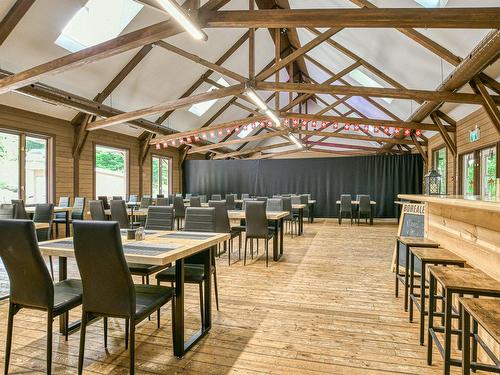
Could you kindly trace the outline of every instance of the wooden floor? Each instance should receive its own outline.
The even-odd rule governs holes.
[[[425,365],[426,350],[418,344],[418,321],[410,325],[403,310],[401,298],[395,299],[393,293],[394,285],[390,265],[396,225],[377,223],[373,226],[339,225],[333,220],[318,220],[313,224],[306,225],[304,237],[286,237],[284,258],[266,269],[263,258],[243,268],[243,261],[228,267],[225,254],[218,262],[221,312],[214,311],[212,332],[196,348],[179,361],[172,356],[170,317],[170,308],[164,308],[162,329],[157,330],[155,319],[141,323],[138,328],[137,361],[136,372],[146,374],[366,374],[442,374],[441,361],[437,359],[432,367]],[[22,311],[16,315],[10,373],[29,374],[45,371],[45,320],[43,312]],[[85,374],[128,374],[128,355],[123,346],[123,321],[110,320],[110,341],[107,352],[103,349],[102,320],[91,326],[87,338]],[[79,338],[77,333],[71,335],[68,342],[58,335],[54,337],[54,374],[76,374]],[[190,286],[187,295],[187,323],[193,331],[199,323],[197,286]],[[3,365],[7,309],[4,301],[0,306],[0,360]],[[75,274],[75,264],[70,261],[70,273]],[[78,319],[80,312],[76,309],[71,318]],[[460,373],[456,367],[452,373]]]

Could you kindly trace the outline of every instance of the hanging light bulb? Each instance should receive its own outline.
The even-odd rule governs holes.
[[[206,133],[203,133],[202,136],[203,139],[207,139],[207,137]]]
[[[192,138],[191,137],[187,137],[187,141],[188,143],[192,143]]]
[[[395,128],[395,134],[398,135],[400,134],[400,130],[402,129],[399,128]]]
[[[240,129],[239,127],[235,127],[234,131],[237,133],[241,130]]]
[[[347,122],[344,126],[344,130],[348,131],[350,127],[350,126]]]
[[[214,132],[210,132],[210,137],[213,138],[215,137],[215,133]]]
[[[176,144],[176,140],[175,139],[171,141],[171,143],[174,147]]]
[[[374,132],[377,133],[378,133],[380,129],[379,130],[379,126],[375,126],[374,128]]]
[[[298,120],[297,119],[293,119],[293,127],[296,127],[298,124]]]
[[[162,149],[161,148],[161,144],[159,143],[158,142],[155,146],[156,150]]]
[[[334,126],[334,129],[338,129],[338,124],[336,121],[333,126]]]
[[[198,135],[195,135],[194,138],[195,141],[199,141],[199,139],[200,139]]]
[[[418,136],[421,136],[422,135],[422,131],[419,129],[417,129],[415,133],[417,137]]]
[[[322,126],[323,129],[326,128],[327,124],[327,122],[322,122],[321,126]]]
[[[405,129],[404,134],[406,136],[410,136],[410,129]]]
[[[289,119],[285,119],[284,122],[285,126],[288,126],[289,124]]]
[[[354,126],[354,130],[357,131],[359,131],[360,128],[358,124],[355,124]]]
[[[227,134],[230,134],[231,133],[231,129],[227,128],[226,131]]]
[[[221,136],[222,136],[223,132],[222,134],[222,130],[218,130],[218,135]]]
[[[180,138],[182,139],[179,139],[179,143],[182,144],[184,143],[184,139]]]

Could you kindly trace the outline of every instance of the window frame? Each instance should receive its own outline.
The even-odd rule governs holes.
[[[126,200],[130,193],[130,149],[126,147],[121,147],[104,142],[93,142],[92,147],[93,145],[92,160],[92,181],[93,179],[92,196],[97,200],[96,189],[96,151],[97,147],[104,147],[120,151],[125,151],[126,159],[125,163],[126,177],[126,190],[124,199]]]
[[[462,179],[463,179],[463,159],[465,155],[473,153],[475,162],[474,169],[474,191],[473,195],[480,195],[481,191],[481,186],[480,175],[481,173],[480,156],[481,151],[489,148],[496,147],[496,154],[497,164],[496,177],[500,179],[500,142],[494,142],[482,146],[475,149],[469,150],[458,155],[458,164],[459,180],[460,182],[458,188],[459,194],[464,195]]]
[[[158,172],[159,170],[158,182],[159,180],[159,194],[170,195],[172,194],[172,157],[167,156],[158,154],[151,154],[150,165],[150,193],[153,198],[153,159],[157,157],[160,161],[159,166]],[[161,188],[161,163],[162,159],[167,160],[168,164],[168,192],[163,192]]]
[[[432,169],[433,169],[437,170],[436,159],[437,161],[436,155],[442,150],[446,151],[445,152],[445,172],[446,174],[444,180],[444,191],[440,193],[443,194],[448,194],[448,160],[449,162],[448,154],[448,150],[447,148],[444,144],[432,149]]]
[[[25,129],[17,128],[6,128],[0,127],[0,133],[5,133],[19,136],[18,163],[19,174],[18,179],[19,188],[18,195],[18,199],[22,199],[26,204],[26,138],[29,137],[43,139],[47,141],[47,152],[45,165],[46,171],[46,201],[37,203],[52,203],[55,201],[55,197],[56,187],[55,189],[56,178],[55,174],[56,168],[55,164],[56,160],[55,156],[56,150],[56,139],[55,135],[47,133],[26,131]],[[27,204],[27,206],[32,206],[36,204]]]

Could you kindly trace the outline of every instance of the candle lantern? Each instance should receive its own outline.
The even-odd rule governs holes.
[[[424,193],[428,195],[440,195],[441,193],[441,175],[434,169],[424,176]]]

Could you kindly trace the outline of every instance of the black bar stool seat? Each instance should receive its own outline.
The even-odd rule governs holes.
[[[478,335],[478,324],[482,327],[486,334],[500,345],[500,299],[485,299],[459,298],[463,319],[462,363],[462,375],[469,375],[471,369],[500,373],[500,360]],[[470,343],[472,338],[474,351],[477,351],[477,344],[479,343],[489,357],[496,365],[474,362],[471,363]],[[471,317],[473,322],[473,331],[470,330],[470,325]]]
[[[451,358],[451,334],[458,335],[458,349],[461,349],[462,343],[462,316],[458,313],[458,328],[452,328],[453,310],[453,300],[454,294],[461,298],[465,295],[492,297],[500,298],[500,281],[493,278],[478,269],[472,268],[464,268],[440,266],[428,266],[430,276],[429,285],[429,307],[427,361],[428,365],[432,365],[432,356],[433,344],[435,344],[443,358],[445,375],[450,374],[450,366],[456,366],[461,367],[462,363],[461,359],[455,359]],[[444,326],[438,326],[434,325],[435,306],[437,283],[441,285],[445,301],[444,322]],[[477,362],[477,350],[472,352],[472,361]],[[441,343],[437,333],[443,333],[443,342]]]
[[[420,313],[420,345],[424,345],[425,317],[428,313],[425,307],[425,301],[426,297],[425,289],[427,288],[426,279],[426,267],[429,265],[452,265],[461,267],[465,267],[466,261],[456,254],[446,249],[438,248],[419,247],[410,249],[410,294],[409,317],[409,321],[413,322],[413,304]],[[415,273],[415,262],[417,258],[421,264],[421,273],[417,276]],[[415,280],[418,276],[420,280],[420,285],[415,285]],[[419,294],[415,293],[414,288],[420,289]]]

